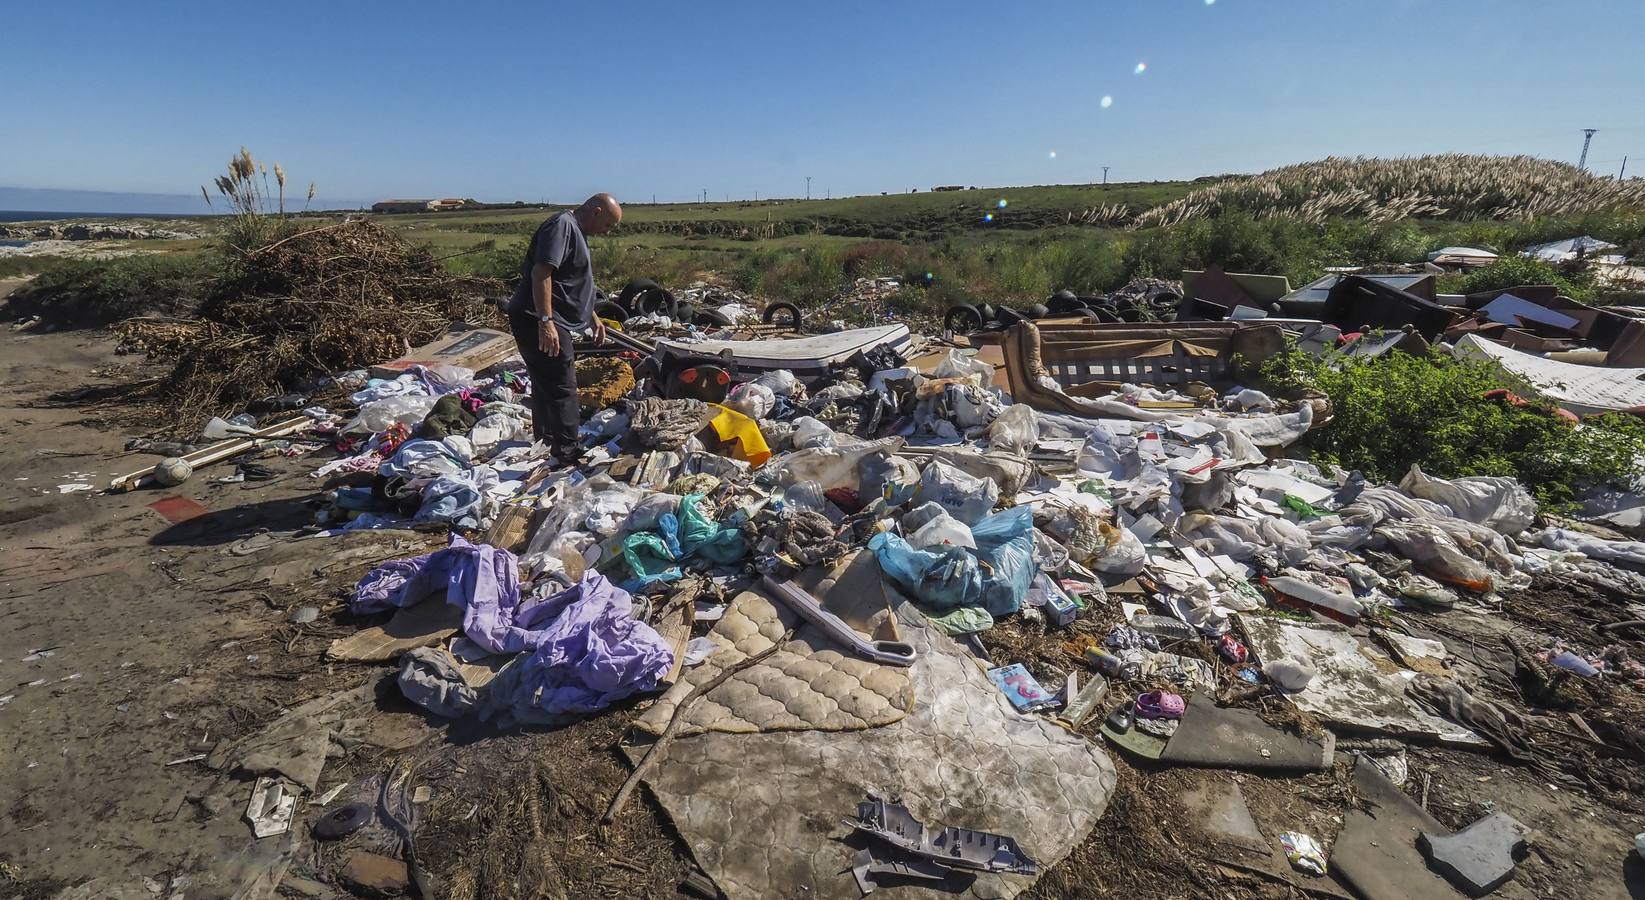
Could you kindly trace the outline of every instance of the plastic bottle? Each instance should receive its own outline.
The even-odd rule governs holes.
[[[1288,576],[1265,577],[1262,582],[1275,593],[1276,602],[1316,611],[1330,618],[1349,624],[1357,623],[1362,613],[1362,604],[1351,596],[1338,593],[1300,579]]]
[[[1139,632],[1168,640],[1193,640],[1199,638],[1199,631],[1192,626],[1175,618],[1155,615],[1144,614],[1135,616],[1127,623]]]
[[[802,417],[792,421],[795,427],[792,439],[793,447],[797,450],[824,447],[831,447],[835,445],[835,433],[821,422],[813,417]]]
[[[819,512],[823,510],[826,500],[822,487],[817,481],[807,480],[792,485],[784,489],[782,496],[782,501],[785,506],[794,509],[804,509]]]

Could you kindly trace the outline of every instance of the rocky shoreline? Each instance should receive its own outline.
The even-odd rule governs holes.
[[[47,224],[0,225],[0,239],[83,241],[116,240],[179,240],[199,238],[199,234],[144,226],[70,222]]]

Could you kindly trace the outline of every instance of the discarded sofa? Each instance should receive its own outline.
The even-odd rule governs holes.
[[[1109,324],[1049,325],[1020,324],[1007,331],[1001,344],[1012,398],[1037,409],[1084,417],[1102,413],[1086,401],[1111,393],[1121,383],[1180,388],[1198,382],[1216,387],[1231,384],[1235,355],[1257,364],[1284,350],[1285,332],[1277,323],[1179,322],[1153,325]],[[1063,388],[1060,392],[1044,383],[1047,378]]]

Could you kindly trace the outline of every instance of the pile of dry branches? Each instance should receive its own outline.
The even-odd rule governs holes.
[[[410,348],[437,338],[453,320],[492,325],[502,323],[498,309],[485,298],[501,294],[501,283],[446,273],[428,251],[369,221],[350,221],[295,234],[244,253],[232,273],[204,304],[198,320],[131,319],[119,326],[126,346],[175,363],[172,372],[155,386],[156,397],[186,416],[226,411],[253,399],[295,389],[313,377],[364,367],[399,356]]]

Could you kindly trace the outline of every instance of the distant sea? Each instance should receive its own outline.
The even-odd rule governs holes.
[[[0,210],[0,222],[37,221],[88,218],[106,219],[127,218],[177,218],[176,214],[112,213],[41,211],[17,210]]]

